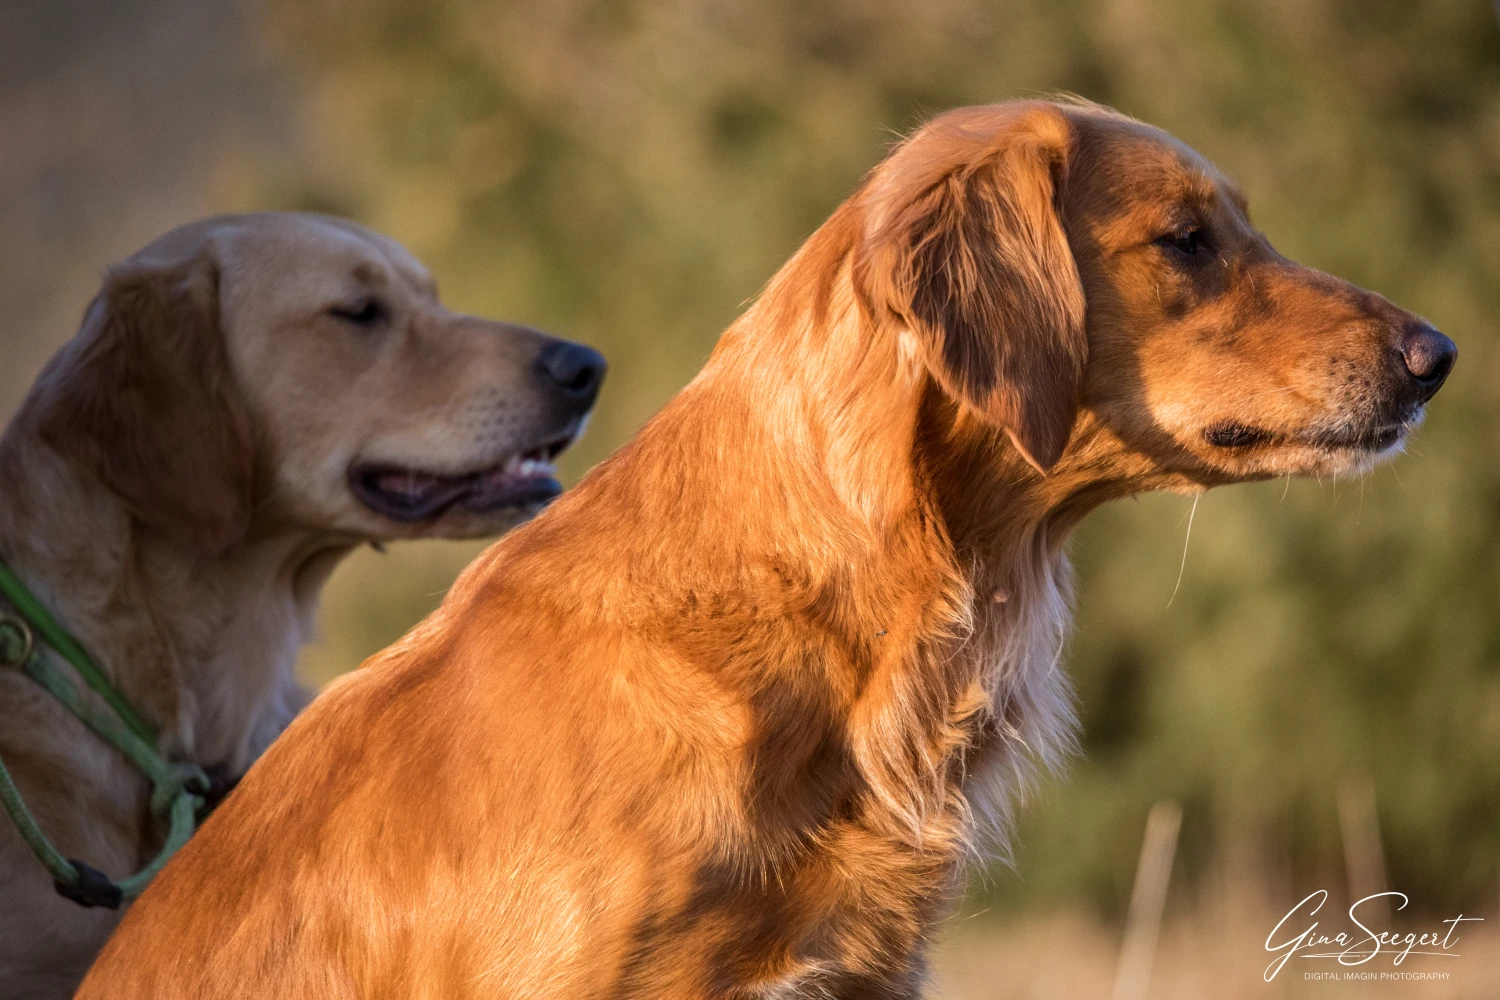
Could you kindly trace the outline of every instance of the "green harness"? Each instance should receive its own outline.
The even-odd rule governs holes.
[[[58,893],[84,906],[118,907],[123,899],[134,899],[194,832],[195,825],[210,808],[211,779],[197,764],[167,761],[157,750],[158,736],[153,727],[135,710],[84,650],[0,559],[0,593],[14,609],[14,615],[0,608],[0,669],[16,668],[35,681],[88,727],[132,761],[152,782],[151,814],[170,823],[166,842],[154,860],[138,873],[116,881],[78,860],[65,858],[46,837],[22,799],[9,772],[0,760],[0,802],[29,846],[53,878]],[[87,685],[102,698],[109,711],[101,711],[50,658],[43,644],[71,664]]]

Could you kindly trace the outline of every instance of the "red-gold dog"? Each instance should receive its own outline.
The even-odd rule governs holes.
[[[1454,364],[1454,345],[1428,324],[1375,295],[1283,259],[1250,224],[1243,197],[1213,167],[1164,133],[1091,104],[1034,101],[951,111],[920,130],[877,167],[724,336],[706,369],[635,440],[536,520],[475,562],[430,620],[313,703],[129,915],[84,985],[81,997],[891,997],[920,993],[925,940],[950,899],[968,849],[1004,817],[1024,770],[1068,747],[1070,702],[1054,662],[1067,620],[1064,538],[1085,513],[1108,498],[1293,474],[1354,473],[1393,453]]]

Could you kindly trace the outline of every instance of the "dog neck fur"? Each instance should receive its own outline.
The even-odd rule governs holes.
[[[627,558],[638,573],[677,583],[671,606],[654,609],[660,625],[756,700],[779,688],[802,693],[777,700],[783,707],[833,699],[851,719],[848,753],[868,794],[881,804],[875,821],[889,836],[944,857],[1003,839],[1013,801],[1038,762],[1055,766],[1073,744],[1072,696],[1057,664],[1068,617],[1069,572],[1062,550],[1067,531],[1086,507],[1065,480],[1041,477],[998,432],[945,400],[898,329],[882,328],[861,305],[850,276],[856,220],[846,207],[816,234],[724,337],[703,372],[635,440],[560,504],[593,502],[602,491],[644,524],[671,525],[672,540],[641,533]],[[777,614],[810,622],[820,644],[787,661],[715,652],[714,641],[756,648],[755,633],[774,629]],[[626,578],[601,601],[628,621],[640,598]],[[672,483],[641,475],[641,470],[671,470]]]
[[[297,649],[311,632],[318,592],[335,564],[350,548],[349,541],[288,530],[254,531],[246,541],[222,556],[209,556],[139,525],[111,493],[84,479],[86,475],[37,439],[24,406],[0,445],[0,480],[6,484],[6,502],[0,509],[0,553],[93,655],[126,696],[163,729],[163,749],[207,766],[216,765],[241,773],[299,710],[303,697],[293,678]],[[77,534],[80,523],[95,526],[87,537]]]

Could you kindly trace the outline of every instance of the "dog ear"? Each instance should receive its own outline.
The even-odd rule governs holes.
[[[86,314],[82,329],[44,377],[39,432],[54,449],[93,475],[122,500],[132,516],[149,527],[208,552],[220,554],[244,538],[251,514],[253,458],[247,413],[231,373],[219,319],[218,267],[204,255],[184,263],[165,267],[129,263],[111,273]]]
[[[872,211],[863,264],[866,292],[877,308],[883,306],[918,337],[935,381],[952,397],[968,405],[1006,433],[1027,461],[1044,473],[1055,464],[1067,444],[1079,405],[1087,351],[1084,292],[1057,208],[1067,165],[1068,123],[1050,105],[1034,104],[953,112],[925,126],[874,173],[868,188]]]

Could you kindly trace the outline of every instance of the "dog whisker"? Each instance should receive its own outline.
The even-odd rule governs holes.
[[[1170,609],[1183,579],[1194,517],[1199,500],[1202,494],[1200,493],[1194,496],[1187,520],[1187,529],[1185,534],[1183,552],[1178,575],[1166,608]]]

